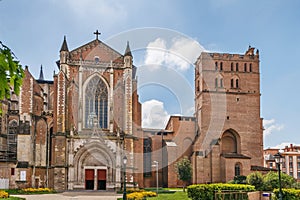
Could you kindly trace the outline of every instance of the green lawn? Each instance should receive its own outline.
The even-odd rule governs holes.
[[[4,200],[26,200],[24,198],[14,197],[11,197],[3,199]]]
[[[159,194],[158,197],[148,197],[147,200],[191,200],[187,197],[187,193],[181,192],[182,191],[178,191],[172,194]]]

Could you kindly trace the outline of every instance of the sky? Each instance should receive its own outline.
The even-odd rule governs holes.
[[[300,94],[299,83],[300,67],[297,61],[300,54],[300,1],[294,0],[214,0],[206,1],[188,0],[184,1],[174,0],[149,1],[137,0],[119,1],[115,0],[26,0],[0,0],[0,41],[11,48],[23,66],[28,65],[30,70],[34,77],[38,78],[41,64],[43,66],[45,79],[51,80],[55,71],[59,71],[55,63],[59,58],[59,51],[65,34],[70,49],[76,48],[94,39],[93,33],[97,28],[101,33],[99,39],[112,46],[123,54],[128,39],[134,56],[134,63],[138,68],[138,75],[140,100],[143,105],[143,127],[163,128],[169,115],[193,115],[193,64],[199,53],[203,50],[214,52],[239,53],[243,54],[250,45],[259,49],[260,53],[261,91],[261,116],[264,120],[264,148],[273,147],[282,147],[290,143],[300,144],[299,130],[300,126],[298,114],[300,110],[299,101]],[[161,77],[154,72],[160,71]]]

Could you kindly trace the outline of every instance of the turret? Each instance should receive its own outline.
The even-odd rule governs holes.
[[[39,80],[44,80],[43,69],[42,64],[40,70]]]
[[[132,57],[133,59],[129,44],[128,40],[127,43],[126,49],[124,55],[124,64],[125,68],[132,68]]]
[[[66,40],[66,36],[64,36],[64,40],[62,46],[60,50],[60,63],[62,64],[67,63],[68,58],[69,54],[68,46]]]

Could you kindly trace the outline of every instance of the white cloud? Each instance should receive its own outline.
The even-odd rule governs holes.
[[[163,102],[161,102],[153,99],[142,103],[142,127],[147,128],[151,128],[164,129],[168,120],[170,115],[167,112],[164,108]]]
[[[145,60],[145,65],[161,65],[163,64],[176,69],[183,71],[188,70],[191,65],[195,62],[197,58],[204,49],[198,42],[189,38],[183,37],[177,37],[172,39],[171,44],[169,48],[167,47],[167,43],[163,38],[158,38],[154,41],[149,43],[147,46],[147,50]]]
[[[284,142],[280,144],[275,146],[276,147],[271,147],[274,148],[279,149],[283,149],[287,146],[290,146],[291,144],[292,143]],[[293,144],[293,146],[300,146],[300,144]]]
[[[263,123],[263,125],[265,130],[264,131],[264,136],[267,136],[273,133],[273,132],[280,131],[284,128],[284,125],[276,123],[275,120],[276,119],[265,120],[264,118]]]

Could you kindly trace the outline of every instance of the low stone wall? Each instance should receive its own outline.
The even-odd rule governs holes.
[[[248,197],[249,199],[247,200],[270,200],[271,198],[267,196],[263,196],[263,192],[257,191],[255,192],[248,192]]]

